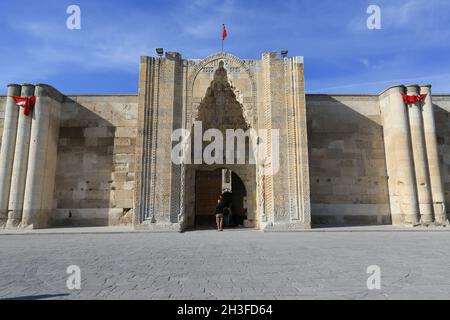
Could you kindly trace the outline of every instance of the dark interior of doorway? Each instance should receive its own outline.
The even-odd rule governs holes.
[[[195,179],[195,229],[208,229],[215,228],[215,208],[217,204],[218,197],[222,194],[222,170],[220,169],[210,171],[197,171]],[[232,172],[232,191],[230,195],[225,195],[225,198],[229,198],[231,201],[231,218],[225,227],[230,228],[242,227],[247,216],[244,200],[247,195],[246,189],[244,184],[240,178],[236,173]]]

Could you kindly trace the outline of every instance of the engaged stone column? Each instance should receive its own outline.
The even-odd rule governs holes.
[[[8,211],[8,219],[6,227],[9,228],[14,228],[19,226],[21,222],[22,216],[26,174],[27,170],[30,136],[32,119],[33,113],[27,116],[24,113],[23,108],[21,108],[19,112],[19,118],[18,122],[16,144],[12,174]],[[34,85],[28,84],[22,85],[21,97],[29,97],[34,95]]]
[[[57,146],[59,134],[59,121],[63,96],[56,90],[48,85],[38,84],[35,89],[36,103],[31,133],[28,166],[27,171],[23,210],[22,221],[22,227],[40,228],[47,227],[49,218],[52,208],[55,176],[56,172]]]
[[[7,98],[5,108],[5,115],[0,155],[0,229],[6,225],[8,214],[8,206],[10,191],[10,186],[13,163],[18,121],[19,108],[11,97],[12,96],[19,96],[21,88],[18,84],[8,84]]]
[[[401,94],[405,92],[405,86],[395,86],[388,89],[380,95],[380,105],[382,117],[387,168],[391,215],[393,224],[400,224],[415,225],[419,224],[419,212],[415,182],[411,142],[407,109],[403,101]]]
[[[422,117],[422,103],[420,101],[408,105],[410,130],[415,172],[416,183],[421,223],[425,224],[429,224],[433,222],[433,214],[432,201],[427,159],[424,133]],[[420,94],[420,88],[416,85],[407,86],[407,95],[416,95]]]
[[[429,171],[431,188],[432,198],[435,220],[436,223],[443,224],[448,224],[446,213],[443,188],[442,185],[442,180],[440,172],[438,152],[434,114],[434,110],[432,100],[431,85],[422,85],[420,88],[420,94],[428,94],[423,102],[423,109],[422,113],[423,117],[424,133],[427,152],[427,158],[429,166]]]

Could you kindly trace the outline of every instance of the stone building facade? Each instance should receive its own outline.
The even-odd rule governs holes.
[[[446,224],[450,198],[450,95],[432,95],[430,85],[393,86],[378,95],[345,95],[305,94],[303,57],[279,57],[277,53],[263,53],[261,60],[244,60],[227,53],[217,53],[206,58],[185,60],[177,53],[169,52],[163,57],[142,57],[140,65],[139,92],[133,95],[64,95],[48,85],[38,84],[8,85],[8,95],[0,97],[0,225],[4,228],[40,228],[58,226],[132,225],[136,228],[159,231],[183,231],[212,221],[215,202],[224,187],[231,188],[235,216],[242,218],[239,224],[263,230],[299,230],[318,225],[367,225],[380,224],[413,225]],[[188,159],[195,145],[186,140],[182,147],[191,146],[178,163],[173,161],[172,151],[177,143],[172,136],[176,129],[194,131],[199,120],[203,126],[198,133],[203,134],[213,127],[224,133],[229,129],[277,130],[278,137],[249,136],[245,143],[255,148],[263,141],[265,159],[263,163],[211,164]],[[32,116],[25,116],[10,96],[37,96]],[[415,103],[404,103],[401,93],[410,95],[427,94],[423,100]],[[273,174],[265,174],[265,170],[273,168],[275,154],[280,168]]]

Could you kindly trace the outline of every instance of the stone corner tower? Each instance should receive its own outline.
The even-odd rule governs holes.
[[[442,179],[440,171],[434,114],[434,106],[432,100],[431,85],[395,85],[382,92],[379,98],[382,118],[388,180],[389,198],[392,221],[393,225],[410,225],[415,226],[421,224],[425,225],[434,224],[443,225],[448,224],[446,213]],[[402,96],[408,97],[423,97],[412,101],[405,101]]]
[[[44,228],[49,226],[49,220],[53,204],[53,197],[57,159],[57,150],[59,134],[59,124],[63,95],[51,86],[43,84],[27,84],[19,85],[11,83],[8,87],[8,93],[5,111],[4,133],[2,139],[0,154],[0,225],[4,228]],[[25,108],[19,107],[12,98],[13,96],[30,97],[35,97],[35,104],[29,115],[25,112]]]

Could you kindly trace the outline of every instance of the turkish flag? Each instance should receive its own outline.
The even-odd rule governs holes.
[[[421,101],[428,95],[426,94],[413,95],[401,94],[404,102],[406,103],[410,103],[411,104],[416,102]]]
[[[225,24],[223,24],[222,39],[223,42],[227,36],[227,32]]]
[[[27,97],[12,96],[13,99],[17,105],[24,108],[24,115],[27,116],[29,115],[31,111],[34,107],[36,101],[36,97],[35,96]]]

